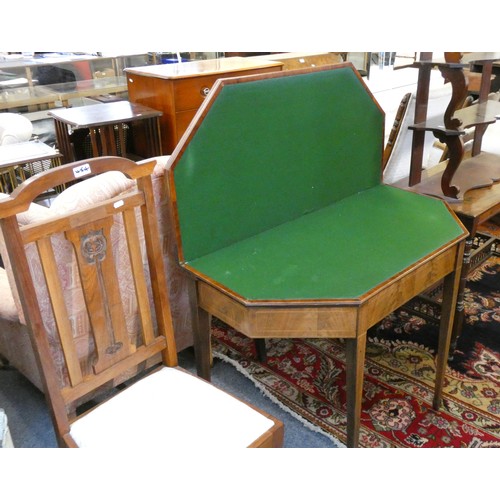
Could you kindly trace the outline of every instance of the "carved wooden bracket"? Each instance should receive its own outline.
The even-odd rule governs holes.
[[[461,108],[467,96],[467,91],[468,81],[466,76],[462,69],[463,68],[452,68],[444,66],[440,66],[439,68],[443,77],[451,83],[452,89],[452,96],[444,115],[444,125],[446,129],[457,130],[461,127],[462,123],[460,119],[453,117],[457,109]]]
[[[460,187],[451,184],[454,175],[461,163],[464,155],[464,147],[463,140],[461,135],[449,135],[443,131],[433,130],[433,134],[437,139],[446,144],[447,144],[449,152],[449,158],[448,163],[442,175],[441,182],[441,188],[445,196],[457,199],[460,192]]]

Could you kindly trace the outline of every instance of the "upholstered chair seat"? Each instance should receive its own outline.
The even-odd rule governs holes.
[[[71,426],[70,434],[79,447],[114,449],[150,446],[162,449],[235,449],[248,447],[259,436],[270,430],[274,424],[272,420],[244,405],[237,399],[227,393],[181,369],[164,367],[129,387],[74,422]],[[149,418],[162,422],[162,432],[159,434],[157,425],[137,427],[136,422],[145,422]],[[178,433],[180,428],[191,429],[189,433]],[[168,398],[160,396],[168,393]],[[150,397],[153,393],[159,397]]]

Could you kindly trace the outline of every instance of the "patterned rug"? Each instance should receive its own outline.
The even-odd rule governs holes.
[[[398,310],[368,332],[360,438],[360,447],[408,447],[412,448],[437,447],[465,448],[500,447],[500,257],[491,257],[486,263],[476,269],[469,278],[466,293],[466,323],[446,375],[442,408],[437,412],[432,409],[432,403],[437,342],[437,326],[403,310]],[[254,342],[218,320],[214,318],[212,334],[214,356],[230,363],[247,376],[268,396],[310,427],[329,436],[335,443],[346,444],[345,349],[343,340],[319,339],[271,339],[266,341],[267,363],[257,362]],[[485,228],[497,234],[498,227],[491,225]]]

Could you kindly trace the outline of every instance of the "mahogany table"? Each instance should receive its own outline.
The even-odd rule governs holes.
[[[192,278],[192,294],[199,324],[194,335],[198,374],[210,379],[210,314],[219,318],[252,339],[289,338],[345,338],[347,383],[347,446],[358,446],[359,440],[367,330],[400,306],[434,284],[444,279],[444,296],[439,335],[433,407],[439,410],[450,341],[466,231],[456,216],[444,202],[381,183],[384,115],[350,62],[319,68],[219,80],[169,160],[169,177],[181,265]]]

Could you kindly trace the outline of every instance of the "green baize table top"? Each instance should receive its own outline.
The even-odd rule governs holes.
[[[341,299],[358,298],[397,275],[463,234],[460,226],[442,201],[384,185],[379,185],[343,199],[330,205],[185,263],[197,273],[229,289],[249,301],[277,301]]]

